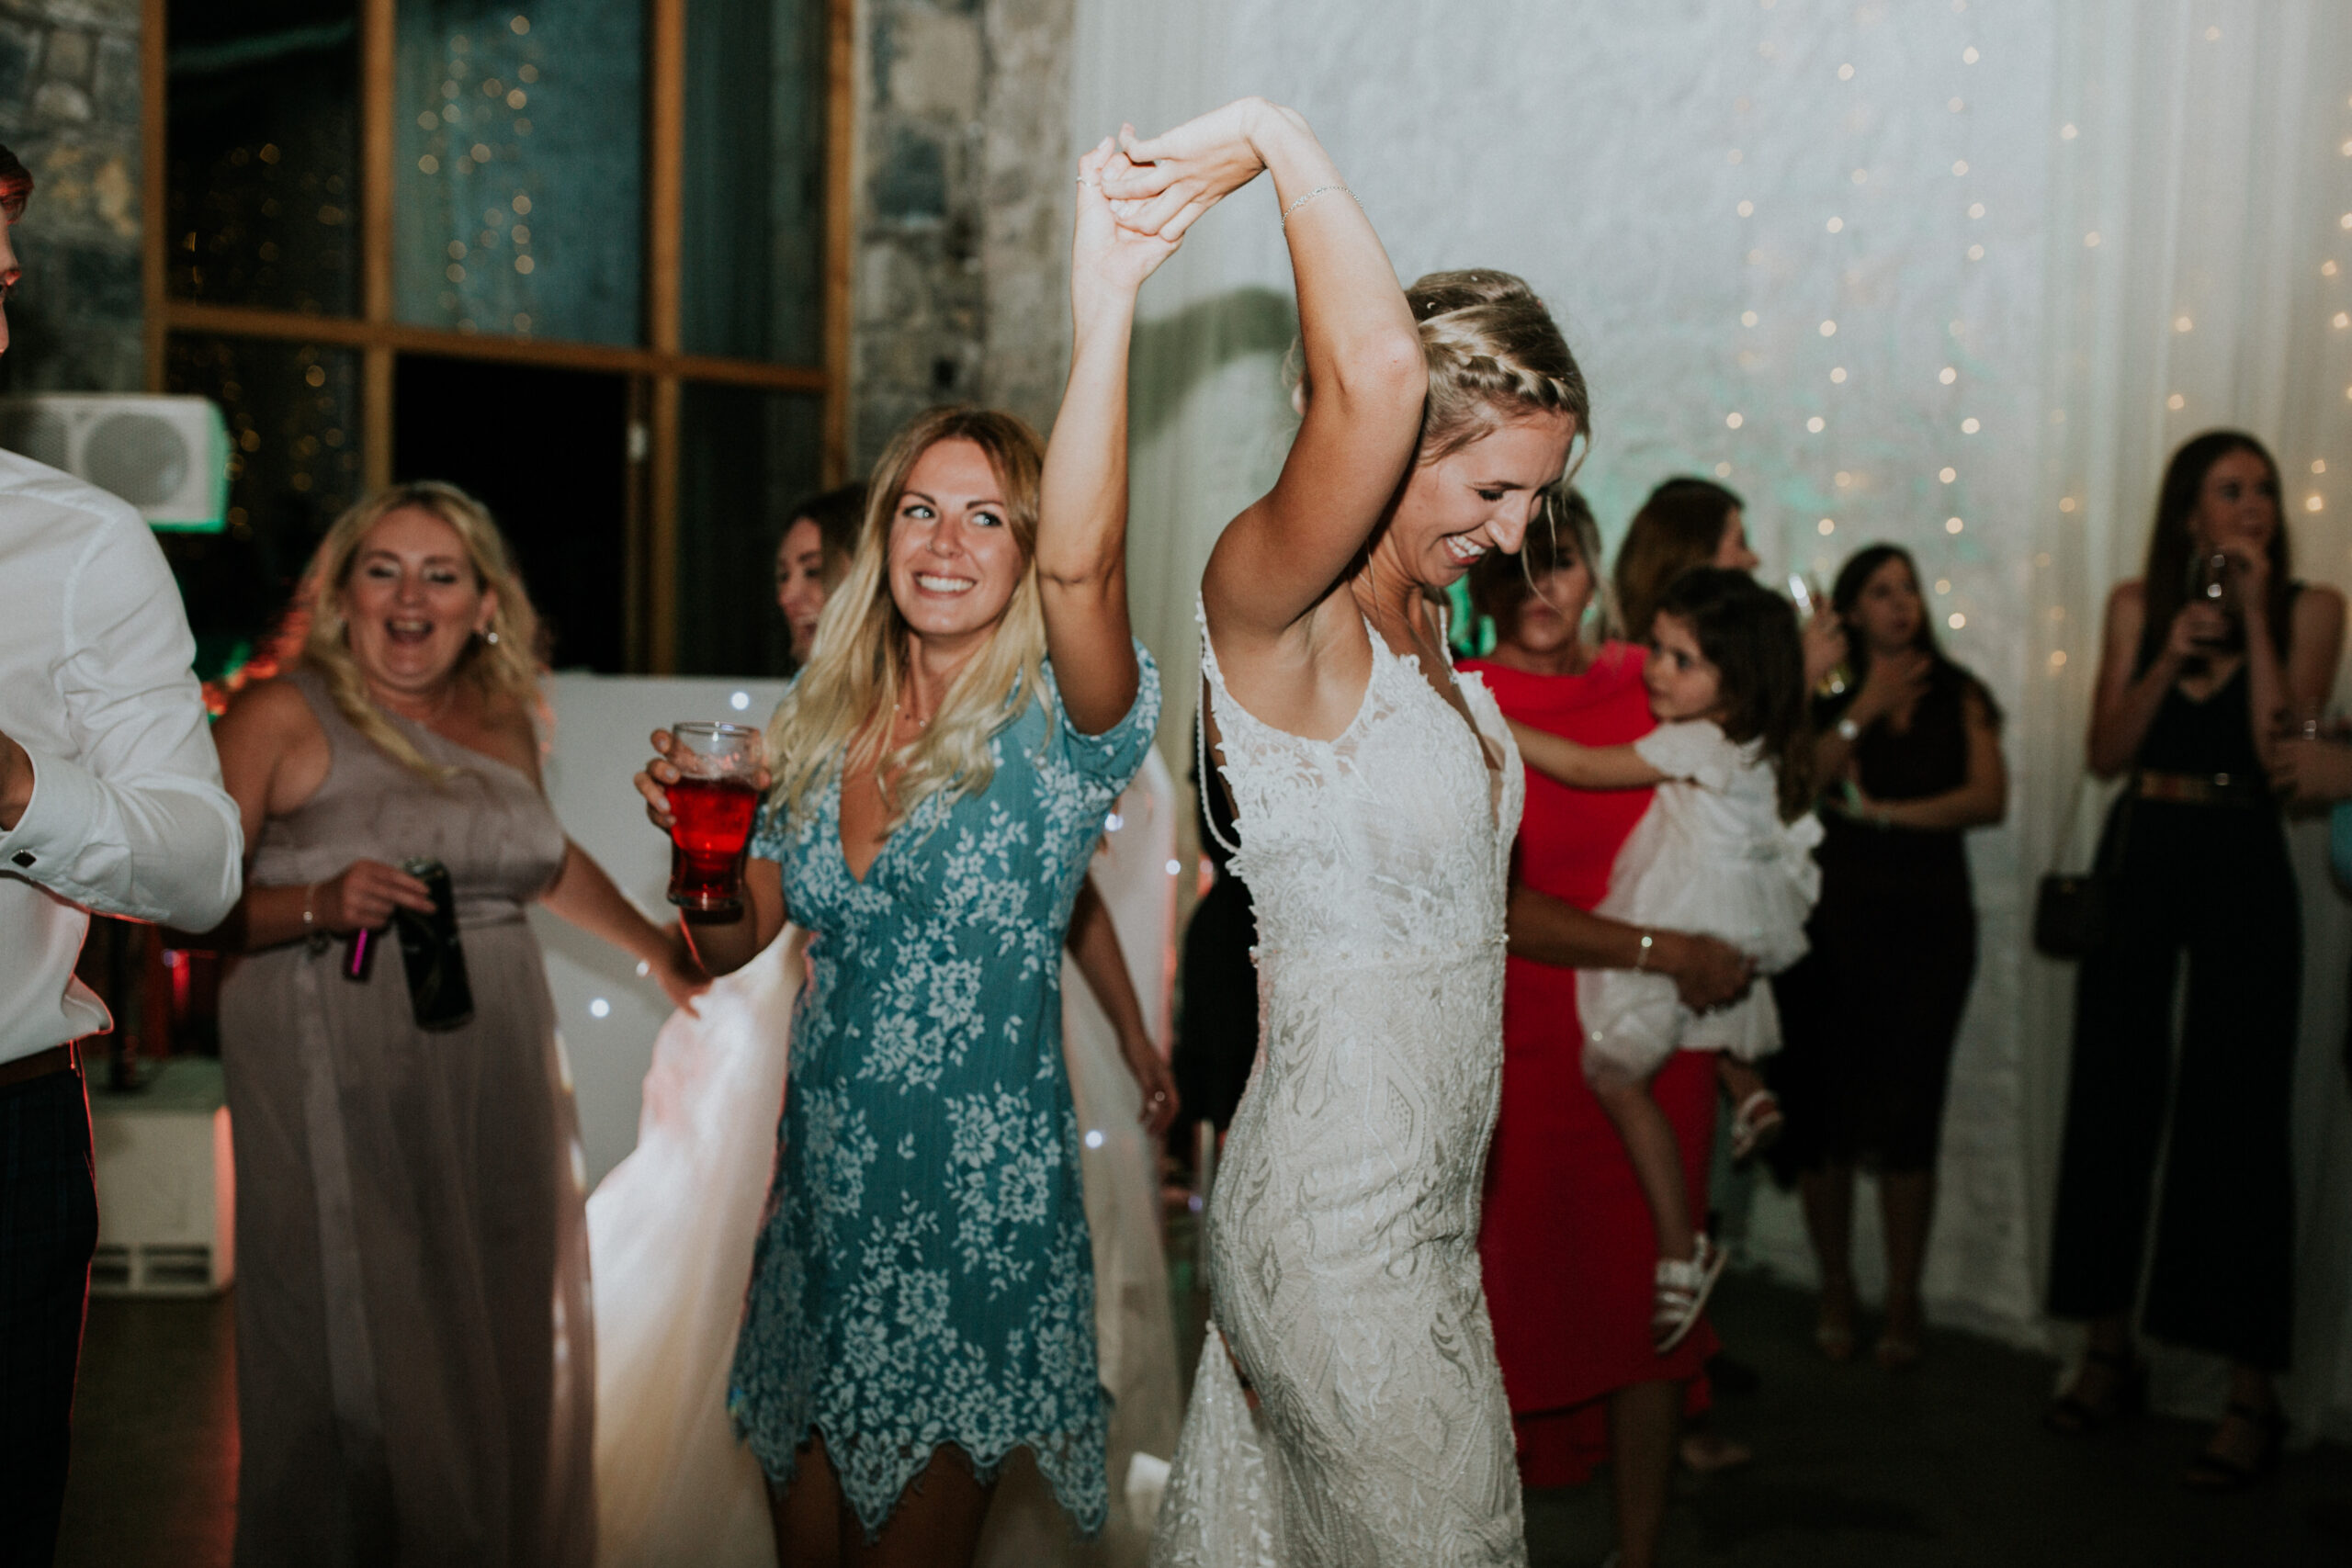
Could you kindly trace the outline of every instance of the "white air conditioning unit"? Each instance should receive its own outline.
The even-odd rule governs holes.
[[[0,399],[0,446],[74,475],[129,502],[157,530],[216,533],[223,528],[227,513],[229,446],[225,424],[218,407],[201,396],[48,393]]]

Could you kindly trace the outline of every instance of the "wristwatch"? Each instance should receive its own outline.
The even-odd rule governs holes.
[[[1861,727],[1849,716],[1841,716],[1835,725],[1835,732],[1842,739],[1850,745],[1857,742],[1861,733]]]

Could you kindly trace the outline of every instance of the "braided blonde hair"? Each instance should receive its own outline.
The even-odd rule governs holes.
[[[1571,416],[1581,446],[1559,482],[1570,484],[1589,449],[1590,403],[1581,371],[1544,302],[1517,276],[1487,268],[1427,273],[1404,291],[1423,347],[1430,380],[1416,461],[1425,465],[1442,459],[1513,420],[1536,412],[1558,412]],[[1295,412],[1303,416],[1311,393],[1302,341],[1295,338],[1283,364]]]
[[[459,771],[430,761],[373,701],[348,644],[344,592],[361,545],[376,523],[394,512],[415,507],[447,524],[462,543],[479,587],[496,595],[490,637],[471,641],[459,654],[456,676],[472,684],[494,708],[510,703],[530,713],[538,708],[537,653],[540,626],[502,535],[483,504],[452,484],[427,480],[392,486],[362,499],[339,516],[315,551],[276,640],[279,668],[300,664],[319,673],[340,714],[376,747],[402,765],[438,784]]]
[[[1418,458],[1424,465],[1448,457],[1515,418],[1536,412],[1569,414],[1586,452],[1589,450],[1590,406],[1584,377],[1548,309],[1521,278],[1505,272],[1476,269],[1429,273],[1405,291],[1422,344],[1430,379]],[[1561,481],[1571,480],[1584,456],[1580,451]]]
[[[868,765],[886,781],[893,829],[933,795],[984,793],[994,777],[993,738],[1041,692],[1046,637],[1035,559],[1044,448],[1035,432],[1016,416],[991,410],[948,406],[923,413],[900,430],[876,462],[867,491],[865,523],[848,574],[827,598],[808,662],[775,711],[765,735],[775,783],[771,799],[801,812],[834,775]],[[911,742],[887,751],[893,715],[907,682],[909,627],[889,591],[888,553],[892,525],[912,468],[932,445],[949,440],[970,441],[987,456],[1001,490],[1007,524],[1023,558],[1023,575],[987,644],[958,671],[929,725]]]

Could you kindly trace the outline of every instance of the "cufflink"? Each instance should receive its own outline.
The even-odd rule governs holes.
[[[35,865],[36,858],[30,851],[19,851],[12,858],[13,863],[21,869],[28,869]]]

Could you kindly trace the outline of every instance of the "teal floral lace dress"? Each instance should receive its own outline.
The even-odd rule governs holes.
[[[820,1432],[846,1499],[876,1535],[907,1485],[943,1444],[960,1446],[983,1481],[1024,1445],[1074,1522],[1091,1534],[1106,1518],[1106,1399],[1098,1378],[1090,1241],[1082,1201],[1078,1130],[1061,1048],[1060,952],[1073,901],[1110,807],[1141,765],[1160,705],[1157,670],[1138,645],[1142,681],[1130,712],[1099,737],[1073,731],[1048,667],[1043,694],[994,738],[995,776],[984,795],[930,798],[891,836],[862,883],[851,875],[841,849],[838,774],[805,818],[763,809],[750,852],[779,863],[791,918],[810,931],[808,980],[795,1015],[778,1159],[729,1383],[732,1420],[775,1484],[790,1481],[798,1448]]]

